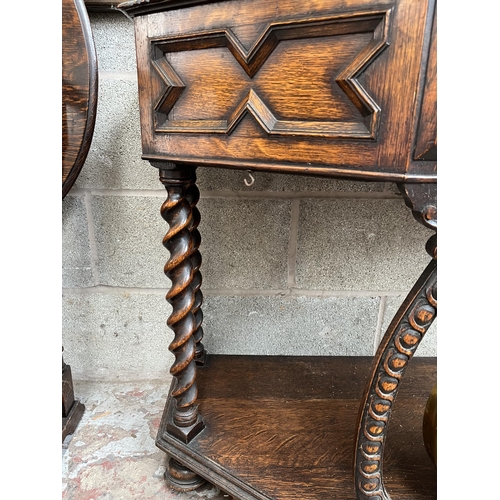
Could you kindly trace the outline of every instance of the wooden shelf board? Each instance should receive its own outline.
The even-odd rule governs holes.
[[[156,443],[159,447],[237,499],[314,500],[355,498],[353,483],[353,449],[359,402],[368,376],[372,357],[333,357],[235,356],[209,355],[207,365],[198,370],[199,406],[206,428],[187,445],[165,433],[167,406]],[[422,437],[422,418],[427,398],[436,380],[436,358],[414,358],[410,363],[402,383],[390,422],[384,466],[385,485],[394,499],[436,499],[436,470],[426,452]]]

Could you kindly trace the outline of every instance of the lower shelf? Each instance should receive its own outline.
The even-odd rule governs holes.
[[[355,498],[353,478],[354,443],[359,405],[371,365],[372,357],[313,357],[208,355],[206,365],[198,369],[199,407],[206,428],[186,445],[166,432],[166,419],[171,399],[167,403],[157,439],[158,447],[236,499],[243,500],[318,500]],[[436,469],[426,452],[422,436],[422,417],[427,399],[436,381],[436,358],[413,358],[403,379],[390,421],[384,464],[384,479],[387,490],[393,499],[436,499]]]

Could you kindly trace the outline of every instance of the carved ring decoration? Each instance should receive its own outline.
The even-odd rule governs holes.
[[[345,14],[333,17],[270,23],[250,49],[246,50],[230,28],[151,40],[152,48],[152,64],[156,73],[160,78],[163,86],[154,105],[155,115],[155,132],[164,133],[231,134],[242,119],[247,113],[251,114],[269,136],[304,136],[377,140],[381,108],[357,79],[389,44],[388,39],[390,9],[377,12]],[[165,57],[170,53],[221,48],[227,48],[249,77],[253,79],[279,44],[283,41],[356,34],[360,33],[374,33],[369,42],[335,78],[336,83],[354,105],[361,115],[362,121],[336,121],[288,120],[278,119],[250,81],[248,90],[225,119],[193,119],[177,120],[168,116],[185,90],[186,85]]]
[[[364,395],[360,408],[361,412],[358,422],[358,432],[355,451],[355,484],[358,500],[391,500],[383,484],[383,457],[389,419],[399,388],[401,380],[409,362],[437,314],[437,262],[435,257],[422,274],[389,326],[375,357],[369,390]],[[429,241],[428,249],[431,255],[435,255],[436,238],[434,234]]]

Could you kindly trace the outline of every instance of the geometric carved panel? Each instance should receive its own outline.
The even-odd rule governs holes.
[[[377,140],[381,108],[358,80],[367,68],[387,47],[390,13],[390,9],[368,13],[351,13],[328,17],[269,23],[250,49],[246,49],[230,29],[214,30],[151,40],[152,62],[158,95],[155,105],[155,133],[231,134],[245,115],[250,114],[269,136],[299,136]],[[259,71],[263,73],[280,46],[291,41],[303,44],[304,51],[321,39],[339,41],[339,49],[331,50],[331,58],[337,57],[342,64],[332,76],[331,81],[325,77],[321,87],[311,76],[297,92],[304,94],[310,92],[313,99],[321,99],[322,93],[331,100],[324,108],[336,106],[333,86],[337,86],[347,102],[357,116],[348,115],[338,118],[323,117],[317,120],[281,116],[269,103],[265,90],[273,86],[273,95],[277,95],[287,82],[280,79],[280,74],[287,74],[277,66],[274,75],[266,80],[265,85],[258,81]],[[210,81],[210,72],[223,72],[230,69],[229,64],[235,65],[230,80],[237,88],[223,116],[196,117],[196,108],[204,107],[203,94],[209,95],[218,89],[206,88],[199,92],[196,101],[190,103],[192,111],[191,115],[185,111],[180,119],[175,118],[175,108],[184,92],[198,81]],[[182,63],[199,50],[208,57],[210,51],[214,52],[222,50],[229,55],[230,63],[225,59],[224,66],[198,65],[193,73],[189,72],[181,78],[178,73],[187,65]],[[308,59],[310,74],[314,75],[314,62]],[[291,100],[290,93],[294,91],[289,89],[283,100]],[[337,97],[338,108],[342,104]],[[177,61],[176,66],[169,59]]]

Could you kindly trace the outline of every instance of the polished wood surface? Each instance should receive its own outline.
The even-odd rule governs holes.
[[[190,468],[238,499],[314,500],[355,498],[351,467],[354,459],[353,436],[359,403],[372,361],[371,357],[330,357],[236,356],[208,355],[206,366],[198,370],[199,395],[198,402],[206,427],[187,449],[166,432],[167,409],[161,425],[157,443],[168,454],[188,464]],[[422,435],[422,420],[426,402],[436,380],[436,359],[414,357],[402,385],[390,424],[387,451],[385,456],[386,486],[395,499],[436,499],[436,476],[434,466],[426,451]]]
[[[77,178],[86,159],[94,131],[97,102],[97,86],[98,82],[96,54],[89,21],[83,0],[62,0],[62,199],[66,196]],[[63,358],[62,363],[62,441],[75,430],[85,409],[84,405],[75,398],[71,371],[71,367],[65,363]]]
[[[418,346],[437,314],[437,260],[433,258],[418,280],[397,312],[379,345],[371,367],[369,376],[361,402],[357,426],[357,436],[355,442],[355,483],[361,497],[369,497],[374,493],[380,493],[381,498],[388,498],[387,483],[384,479],[383,468],[389,421],[392,415],[396,399],[399,395],[403,377]],[[434,234],[428,242],[427,250],[433,257],[436,247],[436,238]]]
[[[143,150],[144,159],[172,161],[181,164],[196,160],[197,164],[373,180],[431,182],[436,180],[436,171],[407,172],[412,156],[413,120],[400,117],[417,113],[415,94],[422,79],[421,64],[428,51],[426,34],[432,23],[433,1],[383,0],[375,4],[367,0],[301,2],[294,0],[280,1],[278,10],[266,0],[249,0],[188,6],[181,10],[170,9],[158,15],[142,15],[135,18]],[[154,9],[156,2],[141,4],[142,9]]]
[[[62,5],[62,197],[64,198],[76,180],[86,159],[93,135],[97,106],[97,88],[98,82],[96,54],[91,31],[90,24],[83,0],[63,0]]]
[[[421,108],[420,120],[416,137],[416,142],[414,156],[414,160],[437,160],[437,16],[435,12],[434,16],[431,37],[431,42],[427,64],[425,83]]]
[[[116,11],[116,7],[119,5],[120,1],[106,0],[85,0],[85,5],[88,12],[110,12],[114,10]]]
[[[73,433],[78,425],[85,410],[85,406],[80,401],[75,398],[71,368],[63,359],[62,362],[62,440],[63,442],[68,435]]]
[[[175,336],[169,348],[176,358],[171,368],[173,382],[156,444],[171,456],[164,476],[172,488],[183,492],[198,488],[206,479],[240,500],[346,498],[389,500],[391,492],[404,499],[436,498],[436,471],[423,446],[421,414],[436,378],[432,362],[412,358],[437,314],[437,250],[435,234],[425,245],[431,261],[392,320],[373,359],[353,358],[305,358],[207,357],[203,346],[200,241],[196,168],[205,166],[366,180],[396,182],[416,221],[437,232],[436,4],[434,0],[329,0],[269,2],[265,0],[130,0],[118,6],[134,18],[143,158],[157,168],[167,196],[160,212],[168,227],[163,242],[170,254],[163,270],[172,283],[166,298],[173,309],[167,321]]]

